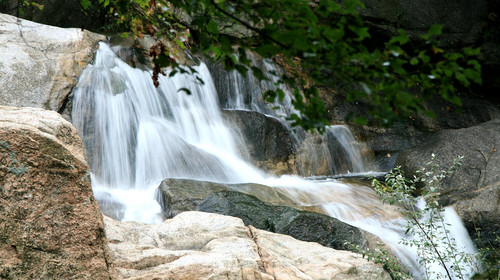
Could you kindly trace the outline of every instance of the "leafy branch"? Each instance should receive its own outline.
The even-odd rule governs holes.
[[[374,38],[372,30],[365,26],[358,11],[364,7],[360,0],[345,0],[341,2],[326,0],[311,1],[301,0],[242,0],[238,1],[222,0],[98,0],[103,5],[108,7],[109,13],[123,29],[138,37],[148,34],[159,40],[164,37],[174,40],[183,50],[188,48],[197,53],[202,53],[223,64],[227,70],[236,70],[243,74],[251,72],[259,79],[265,79],[261,69],[255,69],[246,55],[247,51],[255,52],[265,58],[281,59],[291,71],[276,75],[275,83],[278,89],[282,85],[292,88],[292,104],[300,113],[289,117],[293,124],[309,129],[321,129],[328,124],[327,114],[318,87],[335,88],[345,92],[347,101],[360,102],[366,105],[366,110],[352,116],[354,122],[366,124],[369,117],[387,125],[400,120],[408,120],[422,112],[432,117],[433,112],[427,111],[422,103],[424,99],[439,96],[457,106],[462,105],[457,93],[476,83],[481,83],[481,68],[475,57],[480,50],[470,48],[457,52],[450,52],[439,48],[437,39],[442,30],[442,26],[433,26],[417,41],[411,41],[406,33],[400,30],[397,35],[385,41],[379,38]],[[175,71],[182,68],[167,48],[159,56],[174,59],[158,59],[154,61],[156,68],[171,67]],[[266,91],[266,100],[282,99],[283,93],[278,90]],[[226,26],[250,32],[243,36],[226,31]]]
[[[401,243],[417,248],[420,264],[429,279],[434,273],[437,278],[443,277],[440,273],[429,269],[434,262],[438,262],[445,272],[448,279],[466,279],[463,270],[468,266],[473,266],[476,256],[459,250],[454,239],[450,237],[448,229],[451,225],[445,223],[444,218],[442,214],[444,210],[438,201],[439,197],[439,190],[445,178],[452,175],[460,164],[464,157],[456,158],[452,166],[445,170],[440,170],[439,165],[435,163],[435,154],[424,168],[420,169],[412,180],[405,178],[399,167],[394,169],[387,175],[384,182],[373,180],[372,185],[385,203],[399,205],[409,219],[406,233],[416,234],[417,238],[401,240]],[[416,184],[426,184],[419,199],[413,195],[417,192]],[[422,200],[425,207],[418,207]]]

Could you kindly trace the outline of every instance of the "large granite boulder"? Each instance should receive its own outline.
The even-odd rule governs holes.
[[[443,169],[449,168],[457,156],[464,156],[463,163],[456,172],[444,181],[441,190],[441,201],[443,205],[452,205],[463,220],[471,236],[476,236],[476,226],[481,229],[481,237],[484,242],[490,242],[500,248],[495,238],[500,231],[500,150],[500,118],[473,127],[454,130],[444,130],[436,133],[420,144],[400,153],[396,165],[402,166],[402,170],[410,177],[430,160],[431,154],[435,154],[436,158],[435,162]]]
[[[0,105],[23,107],[37,107],[61,112],[70,107],[70,94],[84,68],[93,60],[98,41],[106,37],[80,29],[66,29],[44,25],[21,19],[0,13],[0,73]]]
[[[55,112],[32,108],[16,108],[0,106],[0,279],[111,279],[108,255],[102,217],[92,192],[88,166],[85,161],[81,142],[74,127]]]
[[[225,184],[205,181],[201,181],[185,179],[167,179],[162,182],[158,188],[157,198],[160,204],[166,212],[167,217],[172,217],[186,211],[193,211],[197,209],[198,205],[204,201],[210,194],[222,191],[237,191],[242,193],[251,194],[261,201],[275,205],[295,205],[294,201],[284,192],[277,188],[273,188],[264,185],[248,183],[244,184]]]
[[[158,225],[148,225],[135,222],[118,222],[106,217],[104,218],[112,259],[122,279],[230,279],[234,280],[245,279],[390,279],[389,275],[379,266],[365,260],[359,254],[327,248],[315,243],[299,241],[291,237],[259,230],[245,225],[241,219],[209,213],[197,212],[185,212]]]
[[[320,243],[321,245],[336,249],[347,250],[352,249],[344,243],[347,241],[363,248],[367,248],[374,245],[375,237],[370,234],[331,217],[321,213],[321,208],[307,207],[300,208],[285,192],[279,189],[257,184],[221,184],[208,182],[178,179],[167,179],[161,183],[158,194],[160,203],[165,210],[172,216],[187,211],[200,211],[221,214],[241,218],[246,225],[251,225],[262,230],[289,235],[300,240]],[[283,205],[295,205],[296,209]],[[307,210],[318,211],[313,212]]]

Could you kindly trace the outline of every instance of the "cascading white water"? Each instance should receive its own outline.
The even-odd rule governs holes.
[[[120,219],[156,223],[162,221],[161,209],[154,196],[155,189],[162,180],[168,178],[183,178],[228,183],[258,183],[281,189],[300,206],[317,206],[333,217],[379,236],[412,271],[417,277],[423,273],[417,266],[415,249],[397,243],[400,239],[405,237],[404,230],[406,222],[393,207],[383,205],[373,190],[367,187],[351,185],[333,179],[321,180],[306,180],[297,176],[286,175],[279,178],[266,174],[244,160],[247,156],[242,154],[236,143],[243,142],[228,129],[221,116],[217,94],[209,72],[204,64],[195,68],[205,83],[201,85],[190,76],[178,74],[173,77],[160,77],[160,86],[156,89],[151,80],[151,72],[134,69],[119,59],[108,45],[101,43],[94,63],[85,69],[74,92],[72,120],[84,141],[87,158],[91,167],[94,192],[100,203],[111,205],[115,212],[110,214]],[[347,170],[351,172],[365,172],[360,153],[354,152],[353,140],[345,127],[338,126],[329,128],[327,135],[344,144],[344,157],[351,158],[351,163]],[[464,230],[462,224],[454,222],[451,231]],[[178,91],[181,87],[191,90],[191,96]],[[475,250],[468,243],[467,250]],[[459,247],[467,243],[460,241]],[[457,237],[467,235],[461,232]]]
[[[291,99],[290,95],[285,95],[283,100],[269,103],[264,101],[262,97],[267,90],[277,90],[275,83],[278,79],[278,75],[282,72],[276,66],[267,59],[259,60],[250,52],[246,54],[252,62],[252,66],[257,67],[262,69],[264,74],[268,80],[260,81],[249,71],[246,76],[241,75],[238,71],[234,70],[228,72],[221,68],[214,65],[210,70],[216,73],[217,76],[215,82],[224,93],[221,99],[221,105],[222,109],[231,109],[248,110],[257,112],[276,117],[288,117],[292,113],[298,113],[293,107],[291,103]],[[285,86],[281,85],[280,88],[286,92]],[[217,75],[219,72],[222,75]],[[275,72],[275,75],[270,74]]]
[[[226,110],[248,110],[258,112],[280,120],[291,130],[295,141],[296,148],[303,151],[298,157],[299,165],[303,165],[302,176],[326,175],[313,173],[318,170],[318,166],[326,162],[329,174],[367,173],[365,158],[361,156],[359,145],[348,128],[342,125],[326,126],[326,133],[322,135],[306,132],[299,128],[291,129],[291,125],[285,120],[293,114],[301,115],[292,105],[292,97],[289,90],[283,85],[278,86],[285,94],[282,100],[276,99],[273,103],[265,102],[262,97],[267,90],[277,90],[276,82],[283,71],[274,65],[269,59],[258,60],[250,51],[247,55],[252,62],[252,66],[261,68],[267,80],[259,81],[250,71],[244,76],[235,70],[228,72],[213,64],[210,71],[215,72],[218,93],[222,100],[221,107]]]
[[[244,161],[237,155],[235,143],[228,128],[223,124],[218,106],[217,97],[208,71],[203,64],[197,69],[206,85],[198,84],[191,76],[179,74],[172,78],[160,77],[160,86],[157,90],[151,82],[151,73],[132,68],[118,58],[107,44],[101,43],[95,63],[85,69],[74,92],[72,119],[86,145],[86,154],[92,168],[94,189],[98,200],[114,197],[117,203],[125,206],[124,219],[137,219],[148,222],[159,222],[161,210],[153,195],[154,189],[164,178],[194,178],[222,182],[234,183],[245,182],[261,178],[264,174]],[[180,88],[186,88],[191,91],[191,95],[176,92]],[[156,214],[152,216],[150,204],[154,206]],[[140,205],[137,198],[143,196],[140,200],[146,203]]]

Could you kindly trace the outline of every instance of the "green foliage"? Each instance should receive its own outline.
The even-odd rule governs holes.
[[[476,227],[476,232],[477,236],[476,240],[476,244],[479,244],[479,251],[483,262],[485,267],[484,272],[476,275],[471,279],[483,279],[500,280],[500,248],[496,247],[492,244],[488,242],[483,241],[481,237],[481,229]],[[496,233],[495,239],[496,243],[500,245],[500,235]]]
[[[446,52],[438,47],[437,36],[442,32],[442,26],[434,26],[417,42],[412,42],[404,31],[399,30],[397,35],[385,42],[372,37],[371,30],[363,24],[358,11],[365,6],[358,0],[345,0],[340,2],[329,0],[308,1],[304,0],[242,0],[238,1],[216,0],[98,0],[102,5],[107,7],[118,25],[138,37],[149,34],[160,40],[164,37],[174,41],[182,48],[186,48],[191,33],[195,44],[189,46],[193,51],[204,53],[223,64],[228,69],[234,69],[244,74],[250,70],[260,79],[265,79],[264,75],[250,65],[250,60],[245,56],[248,50],[255,52],[266,58],[279,58],[289,66],[290,71],[278,77],[276,84],[285,84],[296,89],[293,93],[293,104],[301,114],[291,116],[293,123],[308,129],[321,129],[327,122],[326,112],[317,89],[321,86],[340,86],[347,94],[347,101],[361,101],[369,106],[363,115],[352,116],[356,122],[366,123],[368,115],[380,120],[383,124],[390,125],[396,120],[407,119],[424,110],[422,99],[438,95],[458,106],[462,103],[456,95],[458,88],[481,82],[480,65],[474,58],[478,50],[469,49],[459,52]],[[158,60],[159,68],[169,66],[175,69],[183,67],[168,60]],[[284,96],[279,92],[267,92],[266,99],[271,100]],[[82,7],[89,6],[89,0],[82,0]],[[166,57],[172,57],[166,49],[162,51]],[[178,20],[182,17],[189,30]],[[236,30],[240,30],[246,36],[238,36]],[[416,89],[421,93],[417,95],[410,92]]]
[[[31,9],[42,10],[44,7],[45,6],[36,2],[38,1],[34,0],[17,0],[17,7],[16,7],[18,14],[18,16],[23,16],[26,14],[26,10],[29,9]],[[0,5],[4,4],[3,3],[3,2],[4,1],[0,0]]]
[[[444,223],[443,209],[438,200],[439,196],[439,190],[444,179],[452,174],[461,163],[463,157],[457,158],[449,169],[441,170],[438,164],[434,164],[435,158],[433,153],[432,159],[424,168],[420,169],[414,179],[407,179],[398,167],[387,175],[384,182],[373,180],[372,184],[376,191],[381,197],[384,202],[399,205],[404,213],[408,218],[407,233],[414,238],[404,239],[400,243],[416,248],[420,266],[426,272],[425,279],[465,279],[464,273],[465,269],[479,266],[476,255],[467,253],[458,249],[454,239],[450,237],[448,228],[452,225]],[[417,192],[416,184],[426,184],[421,193],[422,197],[425,201],[425,207],[418,208],[419,199],[413,195]],[[433,271],[430,267],[438,262],[445,272]]]

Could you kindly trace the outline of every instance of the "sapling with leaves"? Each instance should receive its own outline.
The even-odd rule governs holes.
[[[449,169],[441,169],[439,165],[435,163],[435,156],[433,153],[431,161],[418,171],[413,179],[406,178],[398,166],[387,175],[384,182],[373,180],[372,185],[385,203],[398,205],[408,219],[406,234],[409,238],[399,241],[404,244],[416,248],[420,267],[424,270],[426,279],[468,279],[466,272],[479,268],[478,255],[466,252],[464,248],[458,248],[455,240],[450,234],[451,225],[445,222],[444,215],[445,210],[439,202],[439,191],[445,178],[452,175],[460,164],[464,157],[457,157]],[[425,186],[420,190],[420,197],[416,197],[417,185]],[[436,269],[436,263],[441,268]]]

